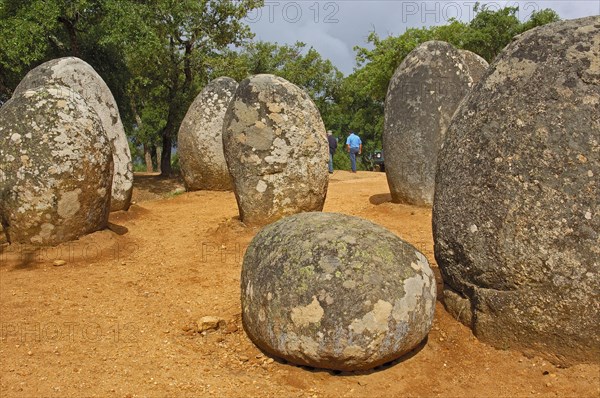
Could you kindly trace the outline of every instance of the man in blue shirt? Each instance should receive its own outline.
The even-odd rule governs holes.
[[[352,172],[356,174],[356,154],[361,154],[362,150],[362,142],[360,138],[352,131],[346,141],[347,150],[350,156]]]

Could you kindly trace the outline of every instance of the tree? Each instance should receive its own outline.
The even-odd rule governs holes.
[[[327,113],[327,106],[335,101],[336,94],[344,75],[328,60],[323,59],[319,53],[312,47],[307,49],[305,43],[297,42],[293,45],[281,45],[274,43],[259,41],[257,42],[249,42],[236,51],[232,50],[224,57],[219,58],[214,61],[211,78],[226,75],[239,81],[251,75],[266,73],[277,75],[297,85],[305,90],[316,104],[323,116]]]
[[[110,1],[90,0],[36,0],[25,2],[17,0],[3,0],[0,4],[0,35],[3,39],[0,43],[0,103],[7,100],[24,75],[32,68],[51,59],[67,56],[76,56],[86,61],[103,77],[119,104],[126,102],[124,87],[129,76],[122,54],[119,49],[101,42],[105,33],[100,24],[106,17]]]
[[[528,21],[527,21],[521,25],[521,33],[534,28],[540,26],[550,23],[559,21],[560,19],[559,15],[553,10],[549,9],[543,9],[545,10],[534,11],[531,15]]]
[[[344,80],[338,103],[338,114],[343,115],[338,122],[342,130],[353,129],[362,133],[361,137],[365,143],[365,154],[381,147],[381,134],[383,130],[384,103],[389,82],[395,70],[409,53],[419,45],[429,40],[439,40],[448,42],[457,47],[475,52],[491,62],[504,47],[511,41],[514,36],[534,27],[558,20],[558,16],[553,10],[543,10],[533,13],[527,22],[521,23],[516,16],[518,7],[508,7],[495,11],[476,5],[475,10],[477,14],[470,24],[451,19],[447,25],[424,28],[408,28],[403,34],[382,39],[373,31],[367,38],[372,48],[355,47],[357,63],[355,71]]]
[[[476,53],[491,61],[515,35],[535,27],[558,20],[558,15],[552,9],[535,12],[522,24],[516,16],[518,8],[508,7],[495,11],[476,5],[477,14],[470,24],[452,20],[446,25],[427,28],[411,28],[398,36],[382,39],[372,32],[368,39],[372,49],[357,47],[357,68],[346,78],[314,49],[299,42],[292,45],[247,41],[253,35],[242,20],[251,9],[261,6],[263,0],[0,0],[0,88],[0,105],[10,97],[15,87],[29,70],[45,61],[62,56],[77,56],[90,63],[103,78],[115,96],[130,142],[137,147],[142,146],[148,168],[152,167],[150,159],[162,150],[160,169],[165,176],[171,172],[171,153],[179,126],[188,108],[199,91],[208,81],[221,75],[228,75],[239,81],[252,74],[270,73],[283,77],[306,90],[319,109],[326,126],[343,140],[350,129],[357,131],[363,140],[365,154],[380,148],[383,126],[384,104],[388,84],[395,70],[410,51],[427,40],[442,40]]]
[[[207,60],[231,45],[238,45],[251,36],[250,29],[241,21],[250,10],[261,5],[262,0],[159,0],[150,2],[143,0],[36,0],[25,2],[18,0],[4,0],[0,5],[0,33],[4,39],[0,44],[0,101],[6,101],[24,74],[33,67],[52,58],[69,55],[80,57],[91,64],[106,81],[116,98],[128,133],[142,144],[149,144],[159,137],[162,150],[161,169],[166,176],[170,173],[171,150],[180,123],[189,106],[208,76]]]
[[[80,34],[84,31],[79,25],[80,18],[87,8],[91,6],[91,1],[82,0],[70,2],[51,0],[46,1],[40,0],[25,2],[17,0],[4,0],[0,5],[0,35],[3,39],[0,43],[0,101],[4,101],[11,97],[12,92],[23,76],[31,67],[49,59],[65,55],[79,55]]]
[[[297,42],[292,45],[281,45],[274,43],[259,41],[247,43],[236,50],[230,50],[225,57],[217,57],[212,61],[211,78],[214,78],[225,75],[240,81],[251,75],[266,73],[277,75],[297,85],[307,92],[319,110],[326,126],[331,129],[335,129],[339,116],[336,104],[338,100],[343,80],[343,75],[330,61],[325,59],[312,47],[308,48],[305,43]]]
[[[238,45],[252,36],[248,27],[241,22],[250,10],[263,4],[258,0],[161,0],[150,3],[130,1],[126,7],[120,6],[120,10],[112,13],[123,25],[111,21],[107,29],[113,28],[108,36],[114,45],[122,46],[125,50],[128,65],[135,77],[128,88],[136,118],[136,133],[140,139],[147,138],[149,129],[159,129],[162,149],[161,168],[162,175],[169,175],[171,170],[171,152],[178,129],[186,111],[201,88],[208,80],[208,61],[218,53],[226,50],[228,45]]]

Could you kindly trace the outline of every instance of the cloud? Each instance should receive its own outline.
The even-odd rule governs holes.
[[[452,17],[467,22],[474,17],[473,8],[475,1],[460,0],[456,1],[368,1],[364,0],[352,1],[305,1],[265,0],[265,6],[251,13],[246,20],[255,34],[257,40],[291,44],[301,41],[314,48],[325,58],[329,59],[346,75],[352,72],[355,62],[354,46],[367,46],[366,40],[369,33],[374,30],[381,37],[401,34],[408,28],[430,26],[444,24]],[[481,1],[492,9],[498,9],[508,6],[519,6],[519,19],[524,20],[528,19],[532,12],[546,8],[552,8],[564,19],[569,19],[600,14],[600,2],[593,0],[555,1],[523,1]]]

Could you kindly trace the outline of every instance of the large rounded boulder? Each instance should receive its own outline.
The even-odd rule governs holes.
[[[11,242],[38,245],[55,245],[106,227],[109,215],[113,168],[111,148],[101,120],[95,111],[80,95],[64,86],[45,85],[16,95],[0,108],[0,218],[7,236]]]
[[[469,69],[460,53],[450,44],[438,41],[430,41],[424,43],[409,53],[394,73],[388,88],[385,105],[383,141],[386,175],[393,202],[427,206],[432,205],[435,181],[435,170],[437,154],[442,144],[447,128],[456,109],[473,84]]]
[[[497,347],[508,347],[541,353],[558,363],[598,362],[600,357],[600,299],[600,72],[600,24],[597,16],[547,25],[524,33],[506,48],[492,65],[485,79],[478,84],[456,113],[439,156],[433,219],[436,258],[445,281],[445,303],[450,312],[473,328],[477,337]]]
[[[89,64],[78,58],[72,57],[66,57],[49,61],[35,68],[28,73],[15,90],[14,96],[22,95],[27,90],[41,86],[47,86],[61,85],[69,88],[79,94],[98,115],[108,138],[112,153],[114,168],[113,184],[111,190],[111,211],[126,210],[130,207],[133,187],[133,171],[130,150],[116,102],[110,90],[102,78]]]
[[[365,220],[341,214],[313,212],[294,215],[283,219],[262,229],[251,242],[243,261],[241,286],[242,316],[245,330],[256,345],[268,353],[297,364],[344,371],[369,369],[395,359],[417,347],[426,337],[432,324],[436,297],[436,282],[427,260],[419,251],[384,228]]]
[[[234,190],[242,221],[248,224],[264,225],[290,214],[306,211],[319,211],[323,209],[328,183],[328,146],[325,128],[317,108],[305,92],[285,79],[271,75],[264,74],[254,76],[241,82],[224,118],[223,142],[225,158],[234,183]]]
[[[224,155],[222,134],[224,116],[229,104],[233,97],[238,85],[236,81],[228,77],[220,77],[210,82],[197,97],[190,107],[181,125],[178,136],[178,148],[181,170],[187,191],[204,190],[232,190],[233,186]]]
[[[483,77],[487,71],[489,67],[488,62],[483,58],[477,54],[467,50],[459,49],[459,53],[460,53],[469,69],[470,74],[473,80],[474,85],[478,83]]]

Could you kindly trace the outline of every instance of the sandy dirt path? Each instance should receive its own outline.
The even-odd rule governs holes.
[[[152,175],[137,175],[134,196],[135,205],[128,211],[111,214],[111,228],[57,248],[36,251],[29,247],[3,245],[0,255],[0,397],[212,397],[600,397],[600,366],[584,365],[560,369],[537,357],[527,357],[509,350],[496,350],[476,340],[470,331],[452,318],[438,301],[434,326],[423,348],[393,363],[365,373],[339,373],[293,366],[262,354],[244,334],[240,320],[239,284],[242,255],[257,230],[239,223],[235,198],[232,192],[207,192],[179,193],[180,180],[162,180]],[[434,265],[430,209],[392,204],[384,173],[335,171],[331,179],[325,210],[360,216],[384,226],[419,248]],[[219,331],[203,334],[196,332],[196,320],[212,315],[224,318],[228,325]],[[64,266],[53,266],[55,260],[67,261]]]

